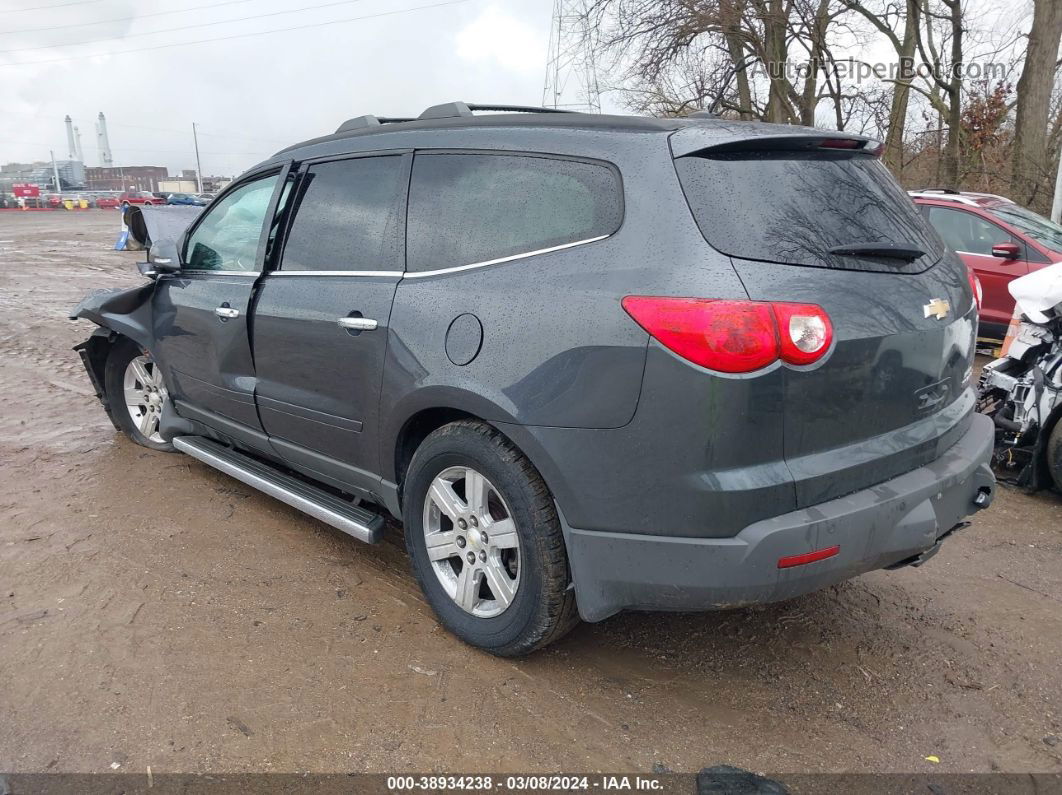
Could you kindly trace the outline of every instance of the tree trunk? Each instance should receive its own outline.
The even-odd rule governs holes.
[[[942,171],[943,187],[956,190],[960,188],[961,126],[962,110],[961,95],[963,66],[962,61],[962,9],[960,0],[946,0],[946,4],[950,11],[952,33],[951,52],[951,72],[947,90],[948,102],[948,136]]]
[[[826,44],[826,31],[829,21],[830,0],[820,0],[809,32],[811,39],[811,55],[809,61],[808,74],[804,84],[800,102],[800,124],[804,126],[813,127],[815,123],[815,114],[818,102],[818,77],[819,71],[824,65],[824,59]]]
[[[914,0],[907,0],[904,35],[897,53],[899,68],[898,80],[895,84],[891,105],[883,155],[884,164],[901,180],[904,164],[904,151],[903,147],[911,84],[913,77],[914,59],[918,28],[920,21],[919,4]]]
[[[774,123],[785,123],[790,121],[786,86],[788,85],[785,72],[787,65],[787,17],[784,11],[782,0],[770,0],[767,11],[763,16],[764,32],[764,48],[766,52],[766,65],[769,77],[769,94],[765,120]]]
[[[1018,203],[1046,209],[1050,202],[1051,185],[1049,165],[1053,158],[1047,148],[1047,129],[1057,56],[1062,35],[1062,3],[1058,0],[1034,0],[1034,13],[1028,48],[1022,73],[1017,86],[1015,136],[1012,151],[1010,196]]]
[[[744,40],[742,35],[741,22],[744,6],[743,0],[721,0],[720,10],[723,32],[729,56],[735,69],[740,119],[745,121],[754,120],[756,116],[752,103],[752,96],[747,71],[744,66],[745,60]]]

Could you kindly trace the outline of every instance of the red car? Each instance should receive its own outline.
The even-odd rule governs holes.
[[[1003,339],[1016,303],[1007,289],[1011,280],[1062,260],[1062,227],[1006,198],[990,194],[941,190],[910,191],[911,197],[948,246],[955,251],[980,280],[983,292],[979,336]]]
[[[166,199],[156,197],[153,193],[146,191],[129,191],[121,194],[119,201],[122,206],[137,205],[166,205]]]

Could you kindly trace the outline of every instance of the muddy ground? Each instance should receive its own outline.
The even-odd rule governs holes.
[[[136,254],[110,251],[118,228],[113,211],[0,214],[0,770],[17,771],[216,771],[651,771],[656,764],[680,772],[724,762],[759,771],[1061,771],[1062,762],[1062,497],[1001,491],[995,505],[921,569],[874,573],[830,590],[779,605],[703,615],[626,615],[579,628],[553,647],[520,662],[495,659],[463,645],[439,628],[413,582],[397,526],[380,546],[365,546],[184,456],[146,451],[116,434],[94,397],[73,346],[92,326],[66,320],[67,311],[89,288],[137,284]]]

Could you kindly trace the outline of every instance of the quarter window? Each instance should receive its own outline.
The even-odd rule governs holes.
[[[295,214],[285,242],[281,267],[282,271],[359,271],[401,270],[401,209],[404,196],[402,158],[398,156],[379,156],[321,163],[310,166],[302,178],[293,210]]]
[[[206,215],[189,237],[186,247],[187,268],[191,270],[234,271],[255,271],[264,219],[278,179],[277,173],[249,182],[233,190],[209,208]]]
[[[592,239],[613,233],[620,225],[623,212],[622,192],[617,174],[605,165],[543,156],[479,154],[418,154],[414,161],[410,192],[407,240],[407,266],[410,271],[435,270],[485,262]]]

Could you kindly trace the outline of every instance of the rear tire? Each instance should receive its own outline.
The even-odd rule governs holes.
[[[1049,438],[1046,450],[1046,459],[1047,467],[1056,488],[1059,492],[1062,492],[1062,418],[1055,425],[1052,433]]]
[[[154,450],[173,451],[173,446],[158,434],[162,403],[167,399],[167,391],[156,363],[129,339],[122,337],[111,348],[105,365],[104,386],[112,415],[125,434],[137,444]]]
[[[429,435],[415,453],[408,469],[404,491],[404,525],[406,542],[415,575],[427,599],[443,626],[466,642],[500,657],[523,656],[561,637],[578,622],[562,533],[551,495],[534,466],[500,432],[482,422],[465,420],[446,425]]]

